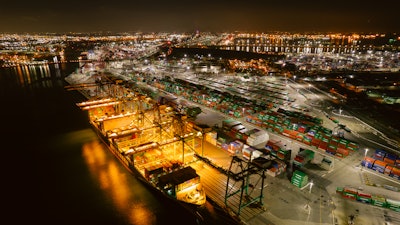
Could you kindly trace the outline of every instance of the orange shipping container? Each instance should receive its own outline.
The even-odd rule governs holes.
[[[343,191],[344,192],[355,194],[357,195],[358,193],[357,189],[349,187],[345,187]]]
[[[384,162],[388,163],[389,164],[393,164],[391,165],[395,164],[395,160],[387,158],[384,158]]]
[[[396,167],[393,167],[392,171],[390,172],[395,175],[400,176],[400,168]]]
[[[380,166],[381,168],[385,168],[387,164],[386,162],[379,160],[375,160],[374,165],[375,166]]]
[[[384,174],[389,175],[391,172],[393,168],[393,166],[387,165],[385,169]]]
[[[282,134],[286,136],[290,136],[290,130],[286,129],[285,128]]]
[[[339,153],[343,155],[344,156],[348,156],[349,154],[349,150],[342,148],[337,148],[336,151],[336,153]]]
[[[371,163],[372,165],[375,161],[375,159],[370,157],[365,157],[364,159],[365,161]]]

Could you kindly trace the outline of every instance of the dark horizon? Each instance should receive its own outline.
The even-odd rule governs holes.
[[[334,2],[325,2],[310,0],[305,3],[301,1],[288,0],[284,2],[269,2],[261,0],[245,1],[234,0],[227,2],[205,0],[200,2],[190,2],[179,0],[138,2],[122,0],[108,1],[99,0],[95,2],[71,0],[65,5],[55,1],[43,0],[40,5],[36,2],[22,2],[16,1],[8,2],[6,7],[0,8],[0,33],[87,33],[110,32],[114,33],[131,32],[174,32],[178,33],[195,31],[206,32],[271,32],[276,31],[294,33],[328,33],[400,33],[400,25],[397,12],[400,7],[400,2],[387,0],[382,0],[378,3],[372,4],[357,0],[353,1],[338,0]]]

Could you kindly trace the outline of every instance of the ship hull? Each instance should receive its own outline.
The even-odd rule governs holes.
[[[181,201],[165,193],[150,182],[132,165],[129,162],[126,158],[109,140],[98,128],[96,125],[90,122],[92,128],[100,139],[106,145],[108,150],[115,156],[128,171],[146,186],[146,187],[169,203],[176,204],[186,210],[193,215],[197,223],[201,223],[203,220],[203,218],[199,212],[199,209],[205,205],[200,205],[192,204],[187,202]]]

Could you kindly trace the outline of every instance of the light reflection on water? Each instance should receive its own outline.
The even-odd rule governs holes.
[[[107,151],[106,146],[97,140],[94,140],[86,143],[82,147],[82,151],[83,157],[88,167],[93,178],[98,182],[100,187],[113,202],[115,206],[121,214],[124,214],[129,220],[131,224],[140,225],[156,224],[156,217],[147,205],[143,204],[141,197],[143,190],[136,185],[136,189],[132,190],[133,185],[130,183],[134,179],[126,176],[131,176],[119,162]]]
[[[62,80],[54,80],[62,77],[61,71],[65,69],[66,67],[65,63],[61,64],[50,64],[28,65],[19,65],[12,67],[1,69],[9,75],[16,76],[9,78],[14,81],[12,82],[20,87],[30,88],[37,86],[47,88],[53,87],[55,84],[52,82],[57,82],[57,85],[63,85]],[[3,77],[7,74],[2,74]]]

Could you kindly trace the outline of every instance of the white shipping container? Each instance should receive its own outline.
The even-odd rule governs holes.
[[[269,136],[267,132],[265,131],[259,131],[255,133],[254,133],[249,136],[247,140],[247,144],[251,146],[258,146],[262,145],[263,146],[268,142],[269,138]]]

